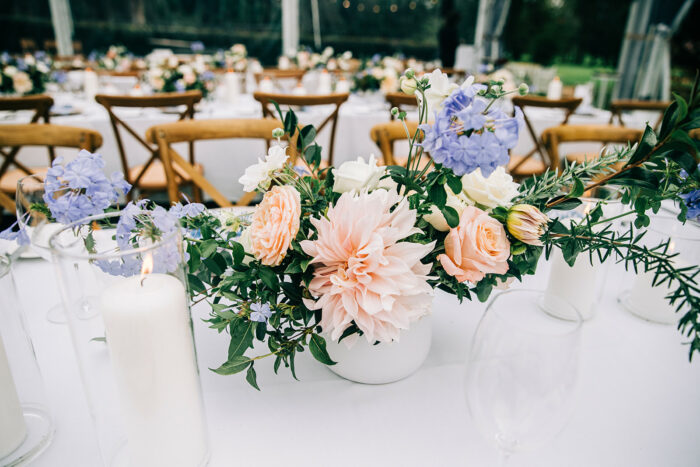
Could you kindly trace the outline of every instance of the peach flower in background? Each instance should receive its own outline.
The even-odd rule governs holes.
[[[299,230],[301,213],[300,196],[297,190],[290,186],[275,186],[265,194],[262,201],[253,214],[251,224],[248,229],[250,237],[250,248],[255,258],[265,265],[272,266],[279,265],[284,258]]]
[[[503,225],[479,208],[470,206],[465,208],[460,217],[459,225],[451,230],[445,240],[445,254],[438,255],[438,259],[447,273],[455,277],[461,282],[469,281],[475,283],[481,280],[487,273],[504,274],[508,269],[507,259],[510,255],[510,243],[507,238]]]
[[[432,265],[421,263],[421,259],[432,251],[434,243],[422,244],[399,241],[421,230],[414,227],[417,213],[409,208],[408,202],[394,191],[377,190],[370,193],[344,193],[335,205],[328,210],[327,218],[311,219],[318,232],[318,239],[301,241],[302,250],[313,258],[310,264],[314,265],[314,276],[309,286],[309,292],[318,299],[304,301],[309,308],[322,310],[321,328],[336,342],[353,320],[369,343],[398,341],[401,329],[408,329],[410,323],[429,313],[432,301],[433,291],[427,280]]]

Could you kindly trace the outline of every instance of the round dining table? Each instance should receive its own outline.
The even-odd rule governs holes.
[[[398,382],[382,385],[365,385],[344,380],[313,359],[307,351],[297,356],[297,381],[283,368],[275,376],[271,361],[261,361],[256,365],[260,392],[249,385],[242,374],[222,377],[209,370],[219,366],[227,356],[228,336],[209,329],[205,320],[210,312],[204,303],[191,309],[211,447],[210,466],[497,466],[498,451],[494,443],[484,437],[471,417],[465,401],[464,380],[466,360],[477,324],[485,311],[485,304],[466,301],[461,304],[453,297],[438,291],[434,299],[432,346],[426,361],[416,373]],[[518,452],[510,459],[509,466],[692,467],[700,463],[700,357],[689,363],[687,345],[675,326],[650,323],[630,314],[616,300],[634,277],[619,264],[610,264],[594,317],[583,324],[576,396],[570,421],[554,439],[536,451]],[[32,464],[38,467],[94,467],[102,464],[67,325],[50,324],[46,319],[46,309],[60,300],[52,264],[40,259],[19,259],[13,268],[20,298],[38,358],[55,423],[55,436],[49,448]],[[550,267],[543,258],[537,274],[511,286],[545,289]]]

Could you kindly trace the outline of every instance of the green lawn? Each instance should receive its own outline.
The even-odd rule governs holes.
[[[593,67],[581,65],[563,64],[557,64],[559,65],[554,65],[557,70],[557,74],[565,86],[570,86],[587,83],[591,81],[592,77],[595,73],[614,73],[616,69],[601,67]]]

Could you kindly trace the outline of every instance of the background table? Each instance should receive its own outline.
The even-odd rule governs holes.
[[[360,96],[353,94],[340,110],[335,145],[334,163],[337,167],[343,162],[361,157],[366,158],[373,153],[380,159],[382,153],[370,138],[370,130],[376,124],[389,121],[389,108],[381,94]],[[238,199],[243,192],[242,187],[237,181],[247,167],[266,153],[264,142],[252,140],[220,140],[195,142],[195,159],[204,166],[204,174],[224,195],[233,200]],[[95,102],[86,102],[73,95],[64,94],[55,96],[56,105],[68,104],[83,112],[77,115],[51,117],[52,123],[94,129],[102,135],[104,142],[99,151],[105,159],[108,172],[123,171],[114,134],[107,112]],[[262,118],[261,105],[248,94],[242,94],[234,106],[218,100],[203,101],[195,117],[199,119]],[[115,113],[142,136],[150,126],[177,120],[177,115],[164,113],[158,109],[116,108]],[[526,109],[530,119],[538,135],[546,128],[559,124],[564,117],[563,112],[555,109],[536,109]],[[150,155],[133,137],[122,130],[122,137],[128,162],[132,166],[145,163]],[[603,124],[609,122],[610,112],[592,108],[584,109],[570,118],[570,124]],[[23,148],[19,154],[19,160],[30,166],[42,166],[47,164],[47,151],[43,148]],[[302,124],[320,124],[333,109],[307,108],[298,112],[299,119]],[[630,126],[642,128],[646,121],[655,122],[657,115],[644,112],[637,112],[624,120]],[[597,153],[601,144],[568,143],[562,145],[560,153],[590,151]],[[526,154],[534,145],[527,130],[523,126],[519,144],[513,149],[513,154]],[[0,123],[16,123],[29,121],[32,112],[20,112],[13,114],[5,114]],[[330,125],[318,135],[318,143],[327,151],[329,147]],[[397,143],[395,151],[398,155],[408,153],[407,144]],[[63,149],[58,151],[58,155],[74,157],[76,150]],[[172,146],[184,156],[188,153],[186,144]]]
[[[497,449],[479,434],[467,410],[463,390],[464,364],[474,331],[486,306],[470,302],[459,305],[454,298],[439,291],[434,304],[433,344],[427,360],[419,372],[400,382],[377,386],[355,384],[336,376],[304,352],[297,359],[298,383],[282,368],[278,377],[272,373],[272,360],[256,365],[261,392],[249,387],[242,375],[219,376],[207,369],[217,367],[226,356],[227,336],[218,334],[201,321],[209,311],[200,305],[193,310],[195,335],[212,448],[211,467],[232,466],[485,466],[497,464]],[[700,373],[697,361],[688,364],[687,349],[675,327],[647,323],[626,312],[616,302],[616,297],[629,277],[616,265],[609,272],[606,289],[595,318],[583,326],[578,400],[570,423],[552,443],[538,451],[519,454],[511,459],[513,466],[682,467],[697,466],[700,455]],[[15,275],[41,365],[57,428],[54,442],[36,463],[38,467],[58,466],[93,467],[99,464],[99,456],[66,325],[53,325],[44,320],[47,307],[59,299],[51,265],[40,260],[20,260],[15,266]],[[527,279],[527,287],[545,288],[549,266],[542,263],[538,275]]]

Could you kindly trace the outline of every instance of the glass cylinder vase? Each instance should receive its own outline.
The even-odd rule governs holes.
[[[17,296],[9,261],[6,257],[0,255],[0,466],[13,466],[25,463],[39,455],[51,443],[54,429],[46,400],[41,376],[32,343],[26,331],[26,327]]]
[[[185,275],[181,232],[177,229],[157,240],[134,241],[118,247],[115,237],[119,212],[87,218],[68,226],[51,237],[50,243],[66,312],[100,446],[103,461],[106,466],[193,467],[206,465],[209,457],[208,440]]]

